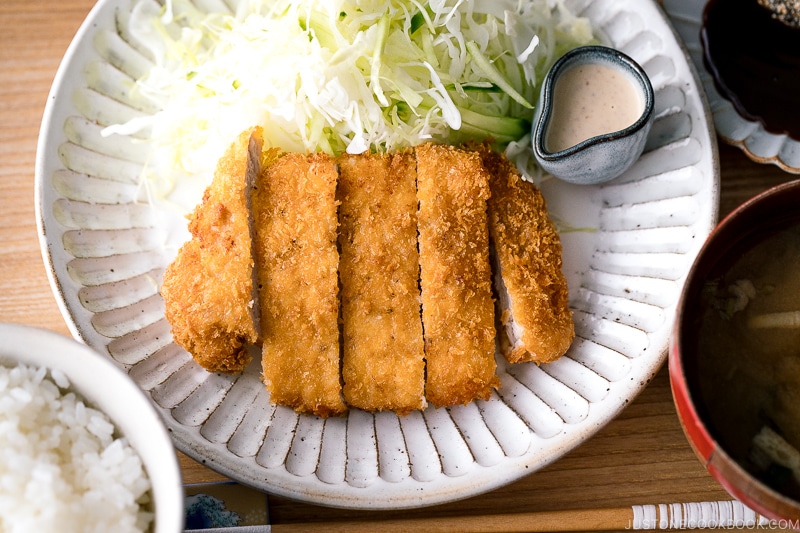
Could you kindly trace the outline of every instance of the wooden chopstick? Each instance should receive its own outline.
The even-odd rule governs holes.
[[[632,511],[628,509],[599,509],[595,510],[534,512],[530,513],[408,519],[373,521],[330,522],[311,524],[274,524],[270,527],[273,533],[296,533],[323,530],[327,533],[415,533],[494,532],[540,532],[595,531],[624,529],[626,524],[630,527],[628,520],[632,518]]]
[[[491,533],[594,531],[633,530],[664,530],[723,529],[727,527],[754,529],[787,530],[800,526],[800,522],[770,520],[756,513],[737,501],[722,501],[633,506],[624,508],[587,509],[473,516],[448,517],[294,524],[273,524],[270,529],[274,533],[295,533],[323,530],[327,533],[396,533],[450,533],[454,532]]]

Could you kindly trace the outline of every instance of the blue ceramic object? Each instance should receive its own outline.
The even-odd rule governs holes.
[[[598,184],[619,176],[637,160],[643,151],[652,122],[654,103],[653,89],[647,74],[635,61],[618,50],[602,46],[587,46],[574,49],[562,56],[548,72],[544,80],[534,115],[532,137],[534,155],[543,170],[552,175],[568,182],[580,184]],[[642,114],[632,125],[621,130],[589,138],[571,147],[555,152],[547,151],[545,142],[549,124],[553,114],[555,84],[560,75],[568,71],[571,67],[588,63],[602,64],[625,72],[639,89],[643,97],[644,107]]]

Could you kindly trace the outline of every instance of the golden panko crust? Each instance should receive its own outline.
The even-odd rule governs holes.
[[[426,144],[416,147],[419,209],[419,239],[424,335],[427,366],[426,396],[429,402],[441,406],[469,403],[477,398],[488,399],[493,389],[500,385],[496,375],[494,310],[487,221],[488,175],[478,154],[445,145]]]
[[[508,294],[510,308],[501,310],[501,322],[506,327],[512,318],[521,335],[518,342],[511,343],[504,354],[510,363],[525,362],[548,363],[562,356],[570,346],[575,336],[572,313],[569,307],[567,281],[562,270],[562,247],[559,234],[549,217],[544,197],[534,184],[522,179],[516,167],[500,154],[483,145],[478,150],[489,173],[491,194],[488,204],[490,233],[503,284]]]
[[[304,155],[290,152],[277,159],[262,171],[252,196],[256,239],[257,276],[260,289],[263,379],[273,402],[290,406],[299,412],[327,416],[342,414],[348,410],[342,398],[340,374],[339,298],[338,279],[339,257],[337,246],[337,206],[335,195],[338,175],[333,160],[324,154]]]
[[[240,373],[251,361],[251,349],[260,347],[262,379],[274,403],[321,417],[345,415],[350,407],[373,411],[392,411],[400,415],[432,405],[451,406],[488,398],[501,383],[496,374],[497,345],[509,362],[549,363],[565,353],[575,338],[559,235],[549,217],[544,197],[536,186],[522,179],[514,164],[484,143],[459,147],[430,143],[390,154],[339,155],[286,153],[276,148],[264,148],[260,127],[243,132],[220,159],[212,181],[188,222],[190,236],[164,274],[161,290],[174,339],[208,372]]]
[[[416,162],[412,152],[400,152],[392,154],[345,155],[338,159],[340,177],[338,189],[341,257],[339,269],[342,289],[343,374],[345,399],[349,405],[367,410],[391,410],[401,414],[424,408],[425,363],[420,305],[416,212]]]
[[[202,201],[189,217],[189,231],[193,237],[179,249],[176,259],[166,268],[160,292],[165,302],[165,315],[170,324],[175,341],[189,352],[200,365],[210,372],[239,373],[251,360],[246,345],[257,341],[258,334],[254,314],[257,310],[253,280],[253,263],[250,215],[247,183],[259,170],[259,160],[263,142],[260,128],[244,131],[220,159],[212,182],[206,190]]]

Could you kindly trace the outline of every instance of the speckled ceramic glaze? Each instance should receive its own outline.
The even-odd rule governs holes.
[[[543,169],[554,176],[566,181],[579,184],[594,184],[606,182],[621,175],[638,159],[643,152],[652,123],[654,104],[653,88],[646,73],[634,60],[616,49],[602,46],[587,46],[572,50],[555,63],[546,76],[536,108],[533,124],[533,141],[534,155]],[[606,65],[625,72],[641,92],[644,104],[643,112],[633,124],[622,130],[592,137],[566,149],[555,152],[548,151],[545,142],[555,106],[555,85],[561,75],[576,66],[590,63]]]
[[[679,290],[697,250],[717,219],[719,173],[715,140],[700,82],[657,3],[651,0],[566,0],[567,8],[590,19],[607,43],[633,58],[647,71],[656,95],[653,125],[643,154],[624,175],[606,184],[585,187],[550,178],[540,185],[550,212],[563,229],[564,262],[577,336],[567,355],[549,365],[508,364],[498,355],[500,387],[489,399],[450,408],[431,408],[405,416],[352,410],[346,417],[323,419],[302,415],[272,403],[262,383],[257,359],[239,377],[205,372],[173,341],[159,289],[162,273],[188,234],[184,212],[147,202],[137,178],[147,159],[147,139],[124,135],[102,136],[104,126],[145,115],[128,96],[134,80],[150,62],[132,37],[121,30],[132,9],[132,0],[100,0],[76,36],[55,79],[44,116],[37,157],[36,204],[42,251],[56,299],[73,334],[121,366],[158,407],[178,450],[237,481],[279,495],[328,506],[367,509],[399,509],[438,504],[487,492],[538,470],[577,447],[612,419],[638,394],[664,363]],[[194,2],[203,9],[222,8],[220,2]]]

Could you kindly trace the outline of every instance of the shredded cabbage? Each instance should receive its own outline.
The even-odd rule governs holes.
[[[163,6],[152,0],[137,0],[127,23],[127,32],[154,66],[136,82],[134,93],[162,110],[153,115],[105,128],[104,134],[146,134],[156,147],[147,172],[174,182],[182,174],[208,173],[231,141],[243,130],[257,123],[265,127],[265,144],[291,151],[322,151],[332,154],[390,151],[432,140],[456,143],[471,139],[490,139],[522,158],[541,78],[558,57],[573,47],[596,42],[589,21],[570,12],[561,0],[328,0],[243,0],[228,3],[231,12],[208,13],[197,9],[190,0],[168,0]]]

